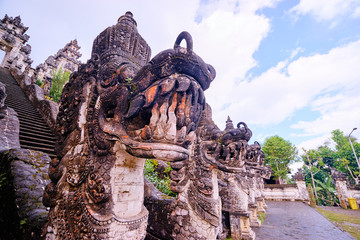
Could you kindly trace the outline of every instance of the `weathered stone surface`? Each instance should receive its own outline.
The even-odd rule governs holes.
[[[59,111],[59,105],[53,101],[47,99],[43,99],[45,100],[40,101],[38,105],[36,105],[38,110],[41,114],[43,118],[51,129],[53,130],[53,132],[57,131],[56,128],[56,118]]]
[[[4,204],[4,201],[8,203],[10,210],[13,205],[17,208],[6,212],[1,217],[3,223],[9,224],[9,231],[14,231],[21,226],[21,232],[15,234],[20,234],[22,239],[40,239],[40,234],[48,214],[48,210],[42,203],[43,194],[45,187],[49,182],[49,178],[47,174],[50,158],[45,154],[41,152],[24,149],[14,149],[12,150],[0,152],[1,167],[3,176],[7,182],[9,191],[8,193],[11,198],[1,198],[1,204]],[[14,215],[10,217],[6,215],[7,214]]]
[[[147,231],[147,235],[145,239],[150,240],[164,239],[168,239],[171,235],[173,229],[173,225],[169,223],[169,219],[171,219],[171,214],[174,208],[175,204],[175,197],[170,197],[160,192],[152,183],[145,179],[145,197],[144,204],[149,212],[148,224]]]
[[[5,100],[7,96],[6,92],[6,88],[5,84],[4,84],[0,82],[0,108],[3,108],[5,105]]]
[[[30,84],[25,87],[24,90],[29,99],[33,104],[34,106],[48,125],[53,131],[54,132],[56,131],[55,127],[56,119],[59,109],[59,108],[58,104],[53,101],[44,98],[44,90],[39,86],[35,84]]]
[[[25,92],[29,99],[33,104],[37,105],[41,102],[40,101],[44,100],[44,94],[43,89],[39,86],[35,84],[30,84],[32,85],[29,85],[24,88],[24,92]]]
[[[20,15],[14,18],[7,15],[0,21],[0,45],[2,46],[6,53],[0,67],[19,69],[18,70],[22,73],[31,65],[32,61],[29,56],[31,49],[31,45],[25,45],[29,38],[29,36],[25,33],[28,29],[28,27],[25,27],[21,21]]]
[[[104,30],[94,41],[91,59],[72,74],[63,91],[56,123],[58,141],[56,147],[57,158],[53,158],[49,170],[51,183],[47,185],[43,202],[51,208],[45,233],[47,239],[144,239],[147,227],[149,239],[216,239],[222,228],[222,207],[228,211],[227,219],[239,230],[233,235],[253,237],[250,226],[257,218],[257,207],[263,203],[262,182],[264,167],[264,155],[258,143],[248,144],[253,132],[241,121],[235,129],[229,122],[225,131],[220,131],[212,119],[210,106],[206,104],[204,92],[215,78],[215,70],[194,53],[192,38],[188,32],[182,32],[175,41],[174,48],[159,53],[150,61],[150,48],[137,31],[137,25],[130,13],[120,17],[117,24]],[[171,190],[177,194],[176,199],[165,197],[144,181],[143,167],[147,158],[171,162]],[[219,177],[221,190],[229,195],[219,196],[218,171],[224,174]],[[186,49],[180,46],[181,41],[186,41]]]
[[[6,106],[4,102],[6,97],[6,92],[4,83],[0,83],[0,139],[0,152],[12,149],[20,148],[19,135],[19,127],[20,129],[19,121],[17,117],[17,113],[12,109]]]
[[[11,161],[11,170],[14,177],[13,183],[15,191],[16,201],[19,208],[19,216],[22,218],[27,218],[29,224],[33,226],[41,226],[46,218],[48,212],[42,203],[42,198],[45,187],[49,182],[49,178],[47,174],[47,170],[49,166],[50,158],[44,153],[26,149],[17,149],[9,152],[8,156]]]

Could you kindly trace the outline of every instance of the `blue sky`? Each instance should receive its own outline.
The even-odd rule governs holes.
[[[33,68],[44,61],[49,55],[53,55],[68,42],[76,38],[81,46],[82,59],[84,63],[90,56],[93,39],[106,27],[116,24],[117,19],[127,11],[132,11],[137,22],[139,31],[151,47],[153,56],[161,51],[172,47],[177,35],[185,29],[192,34],[194,42],[194,51],[217,69],[217,76],[206,94],[207,101],[212,107],[214,120],[220,128],[224,128],[226,119],[229,114],[234,123],[245,121],[255,134],[251,140],[263,141],[267,137],[277,134],[298,146],[308,149],[315,148],[328,140],[331,131],[338,128],[348,134],[355,127],[359,128],[352,136],[360,138],[360,0],[275,0],[219,1],[211,0],[205,1],[185,0],[180,2],[167,0],[139,1],[97,1],[93,0],[63,1],[54,1],[0,0],[0,18],[7,14],[13,17],[20,15],[25,26],[29,27],[30,43],[32,47],[31,57],[34,61]]]

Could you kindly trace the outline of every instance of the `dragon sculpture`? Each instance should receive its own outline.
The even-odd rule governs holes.
[[[234,127],[230,118],[228,117],[226,124],[226,128],[222,137],[222,141],[225,151],[222,151],[228,165],[239,170],[236,172],[219,172],[219,178],[220,194],[222,202],[223,220],[223,231],[221,239],[225,239],[226,235],[231,235],[231,239],[255,239],[255,234],[250,227],[249,217],[252,216],[248,206],[251,201],[250,195],[251,191],[250,187],[251,179],[249,178],[245,163],[247,158],[252,155],[251,147],[247,144],[252,136],[252,133],[245,123],[242,122],[238,123],[237,128]]]
[[[191,34],[184,32],[180,33],[175,42],[174,48],[163,51],[150,60],[151,49],[137,31],[137,24],[130,11],[119,18],[117,24],[106,29],[94,40],[91,59],[72,74],[69,81],[63,89],[57,121],[57,140],[56,149],[57,157],[52,159],[49,170],[51,183],[46,186],[43,202],[50,210],[43,236],[48,239],[145,239],[147,231],[149,218],[154,218],[144,206],[145,191],[144,172],[145,160],[149,158],[170,162],[172,169],[170,176],[172,180],[171,189],[178,194],[176,198],[161,203],[167,211],[164,224],[168,224],[167,230],[156,236],[149,234],[146,239],[216,239],[221,232],[222,226],[222,207],[218,184],[218,171],[229,173],[240,173],[246,166],[235,166],[240,154],[242,159],[248,151],[245,147],[251,132],[242,122],[237,128],[224,134],[212,121],[210,107],[206,104],[204,92],[215,78],[215,69],[194,53]],[[183,39],[186,43],[186,48],[179,46]]]
[[[51,208],[45,232],[47,239],[144,239],[146,232],[148,212],[144,206],[144,176],[143,169],[146,158],[151,158],[181,163],[187,161],[191,152],[190,147],[196,138],[196,130],[205,105],[204,91],[208,88],[215,75],[215,70],[192,51],[192,37],[186,32],[181,33],[176,40],[174,48],[161,52],[149,62],[150,48],[137,32],[136,23],[128,11],[124,16],[120,17],[117,24],[104,30],[94,41],[91,59],[79,68],[78,72],[73,73],[62,94],[59,113],[57,118],[58,140],[56,147],[57,157],[52,160],[49,173],[52,182],[45,188],[44,203]],[[182,40],[186,40],[187,48],[179,47]],[[177,173],[180,179],[181,171]]]

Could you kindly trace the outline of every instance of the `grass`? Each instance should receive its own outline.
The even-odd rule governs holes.
[[[264,221],[266,216],[266,213],[259,213],[257,214],[259,221],[260,219],[261,223],[262,225]]]
[[[339,227],[350,234],[357,239],[360,240],[360,219],[359,217],[346,215],[347,214],[336,213],[318,208],[316,209],[320,212],[333,222]],[[347,210],[350,211],[355,211],[353,210]]]

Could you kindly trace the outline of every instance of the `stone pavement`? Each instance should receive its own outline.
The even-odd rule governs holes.
[[[308,240],[352,240],[356,239],[349,234],[341,230],[328,220],[315,209],[301,202],[292,202],[286,201],[282,202],[278,201],[265,201],[268,206],[265,220],[263,224],[260,228],[253,228],[256,234],[256,240],[291,240],[295,239]]]

